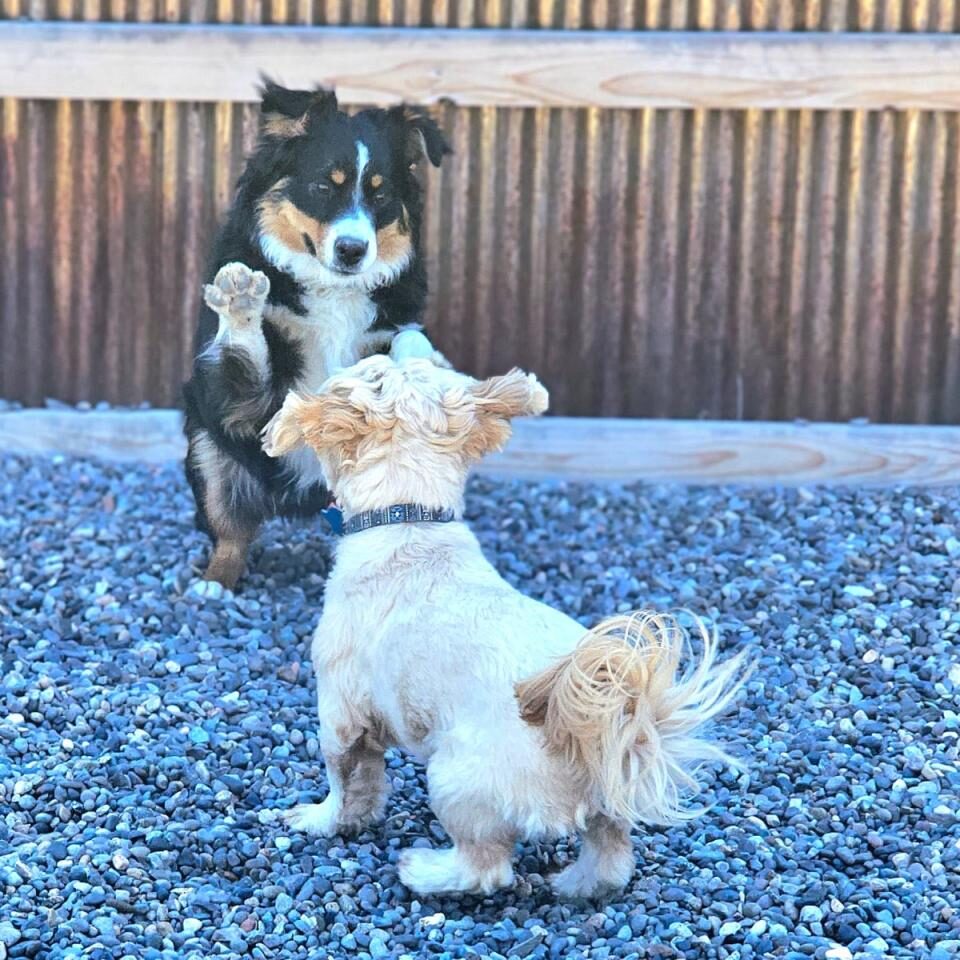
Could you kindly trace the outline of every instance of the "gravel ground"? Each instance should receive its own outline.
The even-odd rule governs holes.
[[[178,468],[133,468],[67,460],[5,458],[0,471],[0,957],[99,958],[483,956],[578,957],[960,957],[960,719],[959,493],[689,490],[641,486],[621,489],[474,481],[468,513],[490,557],[511,581],[588,622],[635,605],[688,606],[714,618],[728,650],[752,643],[762,659],[740,708],[723,726],[750,764],[749,773],[708,772],[712,813],[683,829],[646,829],[636,836],[637,874],[629,889],[606,904],[557,904],[545,879],[575,854],[567,844],[526,845],[519,853],[517,886],[490,899],[460,897],[417,902],[397,882],[396,862],[400,846],[443,844],[443,833],[426,806],[422,772],[398,753],[388,755],[394,788],[386,822],[356,839],[312,840],[288,832],[273,811],[326,793],[314,727],[313,684],[306,646],[320,608],[331,541],[315,527],[269,526],[253,553],[252,572],[238,595],[205,600],[185,592],[206,545],[192,529],[190,500]]]

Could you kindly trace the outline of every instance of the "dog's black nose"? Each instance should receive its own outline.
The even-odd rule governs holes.
[[[368,248],[368,244],[365,240],[349,237],[340,237],[335,241],[334,252],[338,265],[348,269],[356,267],[363,260]]]

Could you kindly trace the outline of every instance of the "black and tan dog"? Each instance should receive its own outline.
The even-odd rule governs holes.
[[[197,503],[197,525],[211,536],[214,548],[204,577],[232,589],[243,570],[248,549],[262,521],[273,516],[308,516],[324,508],[330,500],[314,456],[308,452],[273,461],[261,452],[259,434],[291,390],[315,391],[331,372],[388,347],[397,331],[419,324],[426,299],[426,276],[420,251],[421,189],[414,168],[424,156],[437,166],[449,149],[438,127],[426,113],[409,107],[366,110],[350,117],[339,109],[332,90],[292,91],[267,81],[263,91],[260,140],[239,181],[235,201],[216,241],[201,310],[193,375],[185,387],[187,453],[186,470]]]

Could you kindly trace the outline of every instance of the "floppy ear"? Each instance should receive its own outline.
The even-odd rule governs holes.
[[[513,417],[539,415],[548,408],[548,393],[535,377],[516,368],[505,375],[490,378],[475,384],[469,388],[468,393],[474,400],[475,420],[464,445],[464,454],[469,458],[478,459],[489,453],[502,448],[511,435],[510,421]]]
[[[438,125],[426,111],[421,108],[404,105],[390,109],[390,115],[400,124],[408,163],[413,165],[426,156],[434,166],[439,167],[444,155],[453,153]]]
[[[312,121],[331,115],[339,109],[335,92],[319,86],[311,90],[292,90],[284,87],[263,76],[261,90],[261,128],[264,136],[285,139],[303,135]]]
[[[361,430],[363,423],[363,413],[348,402],[345,398],[332,394],[305,397],[291,391],[287,396],[282,407],[267,424],[261,433],[262,447],[267,456],[279,457],[298,449],[306,443],[318,453],[353,439]]]
[[[281,408],[267,423],[261,431],[261,447],[268,456],[276,458],[289,453],[301,447],[306,442],[299,420],[304,407],[309,403],[307,399],[291,391],[287,396]]]
[[[476,400],[479,414],[510,419],[514,417],[540,415],[548,408],[549,396],[546,390],[533,374],[526,374],[517,367],[505,375],[492,377],[474,385],[469,389]]]

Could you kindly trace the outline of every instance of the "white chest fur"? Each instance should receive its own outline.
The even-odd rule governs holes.
[[[376,307],[366,289],[346,287],[318,287],[303,293],[301,300],[307,314],[299,316],[283,308],[267,306],[265,314],[301,351],[303,367],[294,389],[307,393],[315,392],[331,373],[351,365],[360,359],[363,336],[373,323],[376,315]],[[306,487],[323,481],[319,461],[312,450],[305,448],[283,458],[299,487]]]
[[[360,357],[360,349],[363,335],[373,323],[376,315],[376,307],[366,290],[346,287],[336,288],[321,288],[305,293],[301,300],[307,315],[298,317],[285,310],[276,310],[267,314],[298,346],[302,354],[303,368],[297,383],[297,389],[307,392],[315,391],[331,373],[355,363]]]

